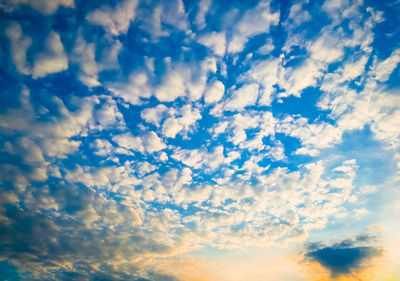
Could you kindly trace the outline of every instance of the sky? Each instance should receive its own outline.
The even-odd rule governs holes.
[[[268,0],[264,1],[214,0],[0,0],[0,280],[181,281],[349,281],[400,281],[400,91],[400,1],[346,0]]]

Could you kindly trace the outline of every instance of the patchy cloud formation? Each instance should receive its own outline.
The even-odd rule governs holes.
[[[0,83],[0,276],[10,280],[79,280],[224,281],[245,280],[300,281],[357,278],[361,280],[398,280],[400,253],[395,246],[399,243],[399,218],[400,80],[400,5],[398,1],[254,1],[172,0],[136,1],[0,0]],[[379,240],[357,238],[345,240],[370,230]]]

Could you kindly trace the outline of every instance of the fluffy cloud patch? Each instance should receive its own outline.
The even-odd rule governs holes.
[[[259,94],[259,86],[256,84],[248,84],[250,85],[245,85],[236,90],[233,91],[230,98],[226,101],[226,103],[224,107],[224,110],[236,111],[239,111],[243,109],[247,106],[255,105]]]
[[[33,67],[33,77],[38,78],[46,76],[46,75],[56,73],[68,69],[68,58],[64,51],[64,47],[61,41],[58,33],[52,31],[48,36],[45,43],[45,50],[37,55],[36,54],[35,61]]]
[[[225,88],[223,84],[219,81],[215,81],[206,92],[205,94],[204,101],[207,103],[214,103],[219,101],[223,97],[225,90]]]
[[[249,38],[255,35],[263,33],[268,33],[271,25],[275,25],[278,24],[279,18],[279,12],[270,12],[269,2],[263,1],[254,8],[250,10],[245,12],[238,22],[238,23],[234,25],[234,30],[232,38],[227,47],[229,53],[236,53],[242,51]]]
[[[136,7],[138,3],[136,0],[127,0],[118,4],[114,7],[107,6],[103,6],[88,14],[85,18],[92,24],[101,26],[108,32],[113,35],[118,35],[122,33],[126,33],[132,21],[134,20]]]
[[[32,39],[28,36],[24,35],[20,25],[15,22],[11,22],[6,30],[6,34],[10,40],[11,46],[11,53],[13,62],[18,72],[27,75],[31,73],[31,68],[27,61],[27,51],[29,47],[30,47],[32,43]]]
[[[80,68],[80,72],[78,75],[80,81],[86,85],[90,87],[99,86],[100,84],[98,80],[98,66],[95,60],[95,47],[94,43],[88,44],[84,39],[81,34],[76,38],[75,46],[73,51],[74,55],[72,61],[78,64]]]
[[[208,47],[209,48],[211,48],[214,53],[219,56],[223,56],[225,54],[226,44],[226,37],[224,33],[220,33],[212,32],[213,33],[203,35],[198,39],[200,43]]]

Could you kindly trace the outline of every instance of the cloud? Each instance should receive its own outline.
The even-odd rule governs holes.
[[[28,36],[24,35],[20,25],[15,22],[11,22],[8,26],[6,30],[6,34],[9,39],[11,43],[11,54],[13,62],[18,72],[27,75],[31,73],[31,68],[27,61],[27,52],[32,43],[32,39]]]
[[[367,262],[374,257],[381,255],[381,250],[372,246],[358,246],[360,238],[355,239],[357,240],[345,240],[331,246],[317,245],[313,245],[307,250],[309,250],[305,255],[309,260],[317,262],[330,271],[332,278],[342,275],[351,275],[352,272],[360,270],[367,265]]]
[[[126,102],[135,105],[142,104],[142,99],[150,98],[152,94],[151,87],[150,89],[148,75],[144,72],[139,71],[131,74],[130,75],[127,82],[111,82],[107,84],[107,88],[117,97],[121,98]]]
[[[99,86],[100,84],[98,80],[98,66],[95,59],[95,44],[93,43],[88,44],[83,37],[81,33],[79,33],[76,39],[75,45],[73,51],[73,55],[71,61],[78,64],[80,68],[78,75],[79,80],[83,83],[89,87]]]
[[[212,4],[212,1],[210,0],[202,0],[198,2],[198,11],[195,18],[195,22],[199,28],[200,29],[204,28],[206,26],[206,22],[205,19],[208,12]]]
[[[176,71],[172,71],[164,78],[164,82],[156,89],[155,94],[156,97],[159,101],[164,102],[169,102],[173,101],[179,97],[185,96],[186,94],[185,80],[182,74]]]
[[[68,58],[64,50],[64,47],[57,32],[51,31],[46,40],[45,45],[45,50],[40,53],[36,55],[33,67],[33,78],[40,78],[46,76],[46,75],[56,73],[68,69]]]
[[[314,149],[320,149],[330,147],[336,143],[340,143],[342,136],[342,130],[335,126],[325,122],[321,122],[312,124],[309,124],[307,118],[299,118],[287,117],[278,123],[276,131],[284,133],[287,135],[300,139],[303,144],[306,148],[301,148],[300,153],[308,151],[314,154],[315,153]]]
[[[188,166],[197,169],[201,168],[203,166],[207,167],[213,170],[217,169],[220,165],[228,163],[239,157],[239,155],[231,154],[225,157],[223,153],[224,148],[222,146],[218,146],[211,152],[205,151],[204,149],[192,150],[186,150],[180,149],[175,151],[171,157],[176,160],[179,161]]]
[[[58,8],[62,6],[70,8],[74,8],[75,6],[74,0],[56,0],[52,1],[40,0],[6,0],[1,2],[0,4],[0,8],[8,12],[14,11],[15,10],[19,8],[19,6],[28,4],[29,5],[34,9],[40,12],[45,15],[49,15],[52,14],[57,11]]]
[[[400,49],[395,49],[392,53],[388,58],[381,62],[380,62],[374,66],[372,70],[372,74],[377,81],[382,82],[388,80],[390,75],[399,63],[400,61]]]
[[[160,104],[155,107],[150,107],[145,109],[141,111],[141,116],[147,123],[151,123],[159,127],[161,122],[163,118],[166,114],[171,115],[168,113],[172,111],[172,109],[167,108],[164,104]]]
[[[149,5],[145,5],[143,10],[141,10],[143,16],[141,19],[140,25],[142,29],[149,33],[153,41],[156,42],[162,37],[168,36],[177,31],[184,32],[188,35],[192,34],[192,32],[189,28],[188,16],[185,10],[185,6],[183,1],[179,0],[172,0],[168,1],[158,1],[158,3],[152,3]]]
[[[92,24],[102,26],[106,31],[113,35],[118,35],[122,33],[126,33],[132,21],[134,20],[136,7],[139,3],[135,0],[125,0],[118,4],[114,7],[106,6],[102,6],[94,11],[88,14],[85,18]]]
[[[76,186],[71,184],[53,183],[51,187],[46,186],[37,188],[31,187],[30,192],[24,196],[24,210],[14,203],[8,202],[8,207],[5,212],[8,221],[0,221],[2,230],[0,246],[2,259],[7,259],[18,267],[19,273],[39,274],[44,278],[56,279],[58,274],[70,272],[76,276],[83,275],[114,276],[111,280],[129,279],[149,276],[164,276],[162,272],[151,269],[144,270],[140,263],[133,263],[129,261],[139,257],[145,258],[147,254],[162,254],[171,250],[167,243],[154,240],[143,233],[137,227],[142,223],[138,212],[141,208],[134,208],[105,198],[90,188]],[[49,208],[47,203],[50,199],[53,203]],[[129,233],[135,229],[135,234]],[[147,249],[151,244],[152,250]],[[148,275],[149,270],[154,273]]]
[[[132,136],[130,132],[118,135],[113,136],[113,141],[117,143],[120,147],[131,150],[137,151],[142,153],[146,152],[151,153],[162,150],[167,147],[158,136],[155,132],[150,131],[145,133],[140,136]]]
[[[213,103],[217,102],[222,99],[223,96],[225,92],[225,87],[223,83],[219,81],[214,81],[207,91],[205,92],[204,99],[205,103]]]
[[[165,136],[169,138],[175,138],[175,136],[183,129],[182,125],[175,119],[173,118],[169,118],[164,122],[162,131]]]
[[[242,110],[247,106],[255,105],[259,94],[259,88],[258,84],[249,84],[241,87],[240,88],[233,91],[230,97],[226,102],[224,108],[224,110],[229,111],[238,111]]]
[[[254,81],[261,85],[260,92],[259,104],[262,105],[269,106],[273,99],[272,93],[276,90],[272,87],[277,84],[278,84],[281,70],[282,72],[281,59],[270,59],[268,60],[258,61],[252,64],[252,67],[244,74],[239,79]]]
[[[219,56],[224,56],[226,47],[226,37],[224,32],[219,33],[215,32],[212,32],[208,34],[205,34],[199,37],[198,41],[209,48],[211,48],[214,53]]]
[[[397,65],[397,52],[395,49],[389,57],[382,61],[376,61],[364,75],[368,86],[358,93],[346,85],[342,85],[343,79],[336,77],[343,75],[342,69],[338,69],[338,74],[333,74],[325,79],[321,88],[329,94],[320,98],[318,105],[321,109],[331,109],[330,116],[335,119],[339,129],[343,131],[348,130],[360,129],[368,124],[375,137],[375,138],[393,147],[397,147],[400,143],[398,141],[399,132],[394,123],[398,116],[397,108],[400,103],[400,100],[394,95],[386,91],[377,83],[387,79]]]
[[[162,150],[163,149],[167,147],[157,135],[155,132],[149,132],[143,136],[143,143],[145,148],[148,153],[151,153]]]
[[[135,137],[133,136],[129,133],[124,133],[126,134],[116,135],[113,137],[113,141],[115,142],[121,147],[132,150],[142,152],[144,152],[144,149],[142,141],[140,137]]]
[[[279,18],[279,12],[271,12],[269,2],[265,1],[261,1],[256,7],[245,12],[238,22],[234,25],[233,30],[233,35],[230,41],[229,41],[227,49],[229,53],[235,53],[239,52],[243,50],[245,45],[250,38],[255,35],[263,33],[268,33],[271,25],[275,25],[278,24]]]

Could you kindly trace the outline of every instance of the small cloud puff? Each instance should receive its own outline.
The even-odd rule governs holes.
[[[48,36],[45,43],[45,50],[36,56],[33,68],[33,78],[40,78],[45,76],[49,74],[55,73],[68,69],[68,58],[64,50],[64,47],[57,32],[52,31]]]
[[[88,14],[85,18],[92,24],[101,26],[108,32],[113,35],[118,35],[122,33],[126,33],[129,27],[135,16],[135,12],[138,1],[136,0],[125,0],[114,7],[106,6],[102,6],[94,11]]]

